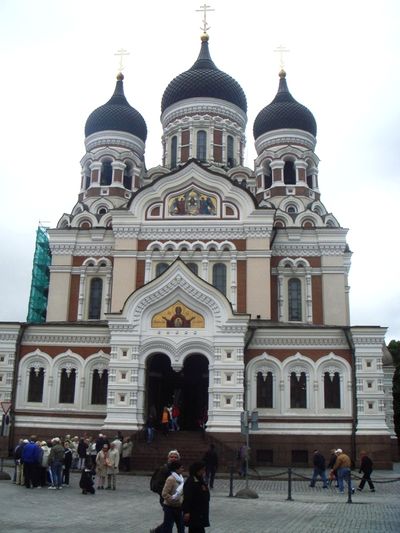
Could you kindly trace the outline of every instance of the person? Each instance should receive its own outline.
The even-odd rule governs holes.
[[[350,491],[354,493],[354,488],[352,488],[351,479],[351,461],[349,456],[343,452],[343,450],[339,448],[335,453],[337,457],[335,462],[334,469],[336,471],[340,493],[344,493],[344,481],[345,479]]]
[[[64,446],[64,451],[63,474],[63,485],[69,487],[70,477],[70,471],[72,466],[73,456],[73,452],[71,447],[71,443],[69,441],[65,441]]]
[[[169,410],[167,406],[166,405],[163,409],[161,420],[162,430],[163,428],[163,434],[166,436],[168,434],[169,428],[170,415]]]
[[[250,453],[250,449],[247,445],[243,444],[240,448],[238,452],[239,468],[239,475],[244,477],[247,473],[248,464]]]
[[[107,485],[106,490],[116,490],[116,475],[118,471],[120,456],[117,445],[115,441],[113,441],[110,446],[110,450],[106,459],[107,475]]]
[[[23,470],[22,453],[24,447],[29,441],[26,439],[19,439],[18,443],[14,450],[14,455],[15,469],[14,478],[13,482],[18,485],[25,485]]]
[[[331,455],[327,467],[329,471],[329,484],[330,486],[332,482],[334,479],[336,488],[338,487],[337,475],[334,469],[333,470],[336,460],[337,456],[336,455],[336,449],[331,449],[330,451]]]
[[[21,459],[24,467],[24,479],[26,488],[36,488],[39,486],[39,471],[41,460],[42,452],[41,448],[37,444],[37,438],[34,434],[30,438],[28,443],[23,447]]]
[[[189,469],[189,476],[185,483],[183,491],[184,496],[182,505],[184,521],[185,525],[189,527],[189,533],[205,533],[205,527],[210,527],[209,516],[209,508],[210,494],[206,483],[204,477],[206,470],[205,462],[201,461],[192,464]]]
[[[107,475],[107,462],[109,450],[108,444],[104,443],[102,449],[98,453],[96,457],[96,463],[95,461],[96,466],[97,484],[97,490],[100,490],[104,489],[105,480]]]
[[[170,474],[170,464],[174,461],[180,461],[180,456],[179,451],[175,449],[169,451],[167,458],[167,462],[155,470],[151,478],[150,482],[150,486],[151,490],[159,495],[159,501],[162,508],[164,508],[163,499],[161,495],[167,478]],[[150,529],[150,533],[161,533],[163,530],[163,523],[156,527],[157,528]]]
[[[208,450],[204,453],[203,461],[205,464],[205,479],[210,489],[213,489],[214,485],[214,481],[216,472],[218,468],[218,457],[217,453],[215,449],[215,445],[211,443]]]
[[[177,404],[174,403],[172,407],[171,414],[171,430],[174,431],[179,431],[180,429],[178,420],[180,415],[180,410]]]
[[[117,434],[116,436],[112,442],[111,444],[115,444],[116,449],[117,449],[120,456],[121,456],[122,450],[122,442]]]
[[[95,494],[94,482],[93,477],[93,471],[90,467],[85,467],[82,471],[81,477],[80,480],[79,485],[82,490],[82,494]]]
[[[185,527],[184,527],[182,510],[183,494],[184,480],[183,475],[183,464],[179,461],[172,461],[169,465],[170,474],[166,480],[161,495],[163,499],[164,519],[162,527],[162,533],[172,533],[173,527],[175,522],[178,533],[184,533]]]
[[[47,484],[48,479],[49,457],[50,453],[50,449],[46,441],[42,441],[40,444],[42,451],[42,456],[40,468],[39,473],[39,478],[40,486],[44,488]]]
[[[146,442],[149,444],[153,442],[154,438],[155,429],[154,428],[154,416],[150,413],[146,421]]]
[[[131,460],[133,449],[133,445],[132,441],[130,437],[125,437],[123,440],[122,446],[121,461],[121,466],[123,466],[123,470],[127,472],[129,472],[131,468]]]
[[[314,465],[312,478],[309,487],[315,487],[315,484],[318,477],[321,477],[323,484],[323,488],[327,488],[328,484],[326,474],[325,457],[320,453],[318,449],[315,449],[313,453],[313,465]]]
[[[52,482],[48,489],[62,489],[62,471],[65,452],[64,453],[64,448],[61,444],[60,438],[56,437],[51,440],[52,445],[50,450],[49,459],[48,463],[51,470]]]
[[[371,475],[373,470],[373,464],[372,460],[368,456],[367,451],[361,451],[360,454],[360,460],[361,458],[359,473],[363,473],[363,476],[357,490],[362,491],[366,482],[368,483],[371,492],[375,492],[375,488],[373,483],[371,479]]]
[[[78,457],[78,462],[77,467],[80,471],[81,470],[85,467],[85,463],[88,452],[89,442],[87,439],[81,438],[79,441],[77,449]]]
[[[74,436],[71,441],[71,446],[70,446],[72,453],[72,462],[71,469],[75,471],[78,467],[79,457],[78,452],[79,438],[78,436]]]

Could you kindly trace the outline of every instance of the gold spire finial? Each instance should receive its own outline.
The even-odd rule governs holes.
[[[290,50],[286,48],[282,45],[280,45],[273,51],[280,54],[280,67],[281,71],[285,72],[284,69],[284,54],[290,52]]]
[[[115,56],[119,56],[119,73],[121,74],[125,67],[123,63],[123,60],[124,56],[127,56],[131,54],[126,50],[122,48],[121,48],[115,53],[114,54]]]
[[[203,21],[203,27],[199,28],[203,30],[203,35],[207,35],[207,41],[208,39],[207,31],[211,28],[210,27],[207,22],[207,12],[214,11],[216,11],[210,7],[212,6],[206,5],[205,3],[195,12],[203,12],[203,18],[202,23]],[[202,39],[203,41],[203,36]]]

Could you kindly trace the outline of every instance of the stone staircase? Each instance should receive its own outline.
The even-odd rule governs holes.
[[[154,441],[148,445],[143,433],[139,433],[135,436],[132,463],[132,472],[152,472],[158,467],[166,462],[168,452],[173,449],[177,449],[181,455],[181,459],[186,471],[189,469],[190,464],[201,459],[211,443],[214,443],[219,459],[219,472],[227,471],[234,460],[236,455],[236,445],[228,444],[222,442],[207,432],[197,431],[178,431],[176,432],[170,431],[166,437],[161,432],[157,432]]]

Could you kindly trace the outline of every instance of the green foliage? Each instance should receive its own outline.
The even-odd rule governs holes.
[[[400,364],[400,340],[391,340],[388,345],[387,347],[388,349],[391,353],[393,357],[395,366],[399,366]]]

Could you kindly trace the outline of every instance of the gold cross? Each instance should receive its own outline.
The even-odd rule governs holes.
[[[207,12],[214,11],[216,11],[210,7],[212,6],[206,5],[205,3],[201,6],[200,7],[201,9],[195,11],[198,12],[203,12],[203,17],[204,17],[202,21],[203,23],[203,27],[201,28],[205,34],[210,28],[210,27],[207,23]]]
[[[130,53],[126,50],[122,48],[121,48],[113,55],[121,57],[120,58],[119,63],[119,72],[122,72],[123,68],[124,70],[123,60],[124,56],[130,55]]]
[[[274,52],[276,52],[280,54],[280,68],[283,69],[284,69],[284,54],[290,52],[290,50],[286,48],[282,45],[281,45],[274,49]]]

